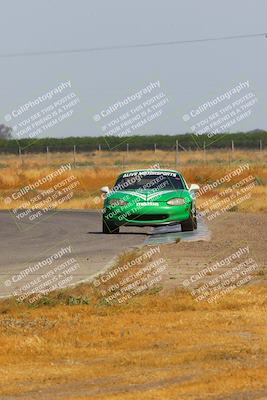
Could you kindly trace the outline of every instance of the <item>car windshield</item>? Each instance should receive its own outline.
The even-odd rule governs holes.
[[[184,185],[180,176],[180,175],[174,172],[166,172],[148,173],[145,171],[140,172],[126,173],[120,176],[117,181],[112,191],[129,190],[151,190],[155,191],[184,189]]]

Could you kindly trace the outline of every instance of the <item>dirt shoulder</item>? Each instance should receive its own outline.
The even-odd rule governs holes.
[[[240,213],[228,212],[223,217],[218,218],[211,222],[207,221],[208,226],[212,233],[211,241],[183,242],[168,244],[161,247],[161,255],[166,261],[168,266],[162,277],[162,284],[165,290],[172,289],[178,287],[184,287],[183,282],[188,279],[191,282],[190,278],[201,271],[205,268],[223,260],[237,252],[240,248],[242,249],[248,247],[248,253],[244,252],[240,257],[231,260],[230,265],[220,266],[214,274],[222,273],[239,264],[248,258],[253,258],[257,264],[259,268],[254,271],[255,279],[252,281],[258,281],[267,282],[267,254],[266,250],[267,234],[267,214]]]

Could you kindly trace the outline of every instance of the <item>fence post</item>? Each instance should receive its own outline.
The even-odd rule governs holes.
[[[129,143],[127,143],[126,145],[127,157],[129,153]]]
[[[48,162],[49,152],[49,148],[47,145],[46,150],[46,164],[48,167]]]
[[[204,157],[204,161],[206,164],[206,144],[204,140],[203,145],[203,149]]]
[[[175,155],[175,163],[177,167],[179,160],[179,153],[178,155],[179,149],[179,145],[178,140],[176,140]]]
[[[73,156],[74,168],[76,168],[76,145],[74,145],[73,148]]]
[[[234,144],[234,140],[232,140],[231,143],[232,152],[234,152],[235,149]]]
[[[18,152],[21,165],[23,165],[23,161],[22,156],[21,148],[19,145]]]
[[[156,153],[157,149],[157,145],[158,144],[154,143],[154,153]]]

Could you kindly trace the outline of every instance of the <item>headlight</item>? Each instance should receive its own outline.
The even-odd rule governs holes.
[[[129,203],[128,202],[121,199],[111,199],[108,203],[108,205],[115,206],[125,206]]]
[[[176,206],[178,205],[182,205],[186,203],[186,200],[183,198],[174,198],[168,201],[167,202],[168,205]]]

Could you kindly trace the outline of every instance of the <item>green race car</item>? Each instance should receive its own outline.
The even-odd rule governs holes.
[[[200,187],[194,183],[189,188],[182,174],[176,171],[172,170],[146,169],[148,170],[139,170],[127,171],[120,174],[112,190],[105,186],[101,190],[105,195],[103,214],[103,233],[119,233],[120,226],[156,226],[176,224],[181,224],[182,231],[192,231],[197,228],[196,206],[195,193]]]

